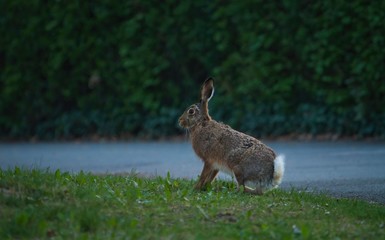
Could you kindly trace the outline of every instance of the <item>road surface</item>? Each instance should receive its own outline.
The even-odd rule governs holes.
[[[202,168],[202,163],[194,153],[189,142],[172,143],[168,142],[135,143],[129,142],[109,142],[105,143],[0,143],[0,167],[4,170],[17,166],[25,168],[37,168],[75,172],[83,171],[97,173],[122,173],[134,171],[146,175],[156,175],[165,176],[169,172],[174,178],[197,178]],[[358,198],[385,204],[385,142],[266,142],[279,154],[284,154],[286,158],[286,168],[282,188],[289,189],[293,187],[305,189],[309,191],[321,191],[339,197]],[[221,178],[231,179],[221,174]]]

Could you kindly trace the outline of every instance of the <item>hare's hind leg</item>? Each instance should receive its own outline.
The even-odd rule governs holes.
[[[263,195],[263,191],[262,190],[260,187],[256,187],[255,189],[252,189],[246,186],[245,185],[245,189],[244,187],[246,193],[248,193],[256,195]]]
[[[213,168],[212,166],[206,163],[205,163],[198,182],[195,187],[195,189],[199,190],[203,189],[210,183],[214,180],[218,173],[218,170],[214,169]]]
[[[234,167],[233,172],[237,182],[237,191],[241,191],[241,187],[243,187],[244,190],[242,191],[247,192],[249,192],[250,189],[246,187],[245,182],[244,176],[243,172],[241,168],[237,166],[238,167]]]
[[[251,181],[246,181],[246,183],[245,184],[249,187],[245,187],[249,190],[247,191],[246,192],[257,195],[263,195],[264,193],[264,189],[262,184],[258,181],[255,180]]]
[[[234,170],[234,175],[237,181],[238,185],[237,189],[238,189],[239,192],[241,186],[243,186],[245,194],[246,193],[258,195],[263,195],[263,192],[261,188],[257,185],[255,188],[255,189],[250,188],[245,185],[246,181],[244,177],[244,175],[240,167],[235,167]]]

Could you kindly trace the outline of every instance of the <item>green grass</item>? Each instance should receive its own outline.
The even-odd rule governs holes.
[[[237,192],[233,182],[216,181],[207,192],[197,192],[193,190],[194,180],[163,178],[143,178],[131,174],[127,176],[107,175],[98,176],[84,173],[74,174],[41,170],[24,170],[16,168],[12,170],[0,170],[0,239],[39,239],[43,238],[66,239],[257,239],[385,239],[385,206],[362,201],[330,198],[324,195],[313,195],[295,190],[287,191],[276,189],[262,196],[253,196]]]

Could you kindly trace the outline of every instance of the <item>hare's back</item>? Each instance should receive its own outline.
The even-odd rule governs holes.
[[[274,151],[269,147],[257,139],[251,136],[233,129],[229,126],[221,123],[217,123],[220,134],[219,140],[228,150],[236,149],[240,151],[253,153],[259,155],[264,158],[270,158],[274,159],[275,155]]]
[[[253,137],[233,129],[228,125],[212,120],[203,125],[192,134],[192,141],[194,149],[198,150],[202,149],[206,153],[210,152],[222,158],[230,154],[234,156],[234,154],[240,157],[245,154],[257,155],[263,158],[275,158],[275,154],[272,149],[267,146],[257,139]]]
[[[268,147],[260,141],[253,137],[233,129],[229,126],[212,120],[203,125],[192,134],[192,141],[194,149],[200,157],[208,157],[219,158],[223,160],[227,159],[238,162],[246,158],[250,160],[254,158],[264,161],[274,160],[275,154],[272,149]]]

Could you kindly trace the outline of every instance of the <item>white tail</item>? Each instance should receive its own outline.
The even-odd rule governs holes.
[[[278,155],[274,161],[274,169],[273,182],[273,186],[276,187],[282,182],[283,174],[284,176],[285,160],[285,156],[283,155]]]

